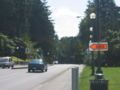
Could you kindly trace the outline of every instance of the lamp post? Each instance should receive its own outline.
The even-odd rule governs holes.
[[[100,15],[99,11],[100,7],[99,3],[101,2],[99,0],[95,0],[96,2],[95,1],[96,5],[96,28],[98,32],[98,41],[97,39],[98,43],[99,44],[101,40],[101,36],[100,33],[101,35],[100,26],[100,20],[99,19]],[[98,54],[97,67],[98,65],[96,72],[96,74],[102,74],[103,73],[101,67],[100,53],[100,50],[98,50]]]
[[[93,42],[93,38],[95,37],[93,36],[93,31],[94,31],[94,22],[96,18],[96,14],[95,13],[92,13],[90,14],[90,19],[91,19],[91,27],[89,29],[90,30],[90,33],[92,33],[90,34],[90,40],[89,43]],[[91,58],[91,69],[92,69],[91,75],[94,75],[95,72],[95,67],[94,67],[94,52],[93,51],[91,51],[91,54],[92,56],[91,57],[93,57]],[[92,34],[92,35],[91,34]]]
[[[100,17],[99,12],[99,7],[100,9],[99,4],[99,0],[95,0],[96,5],[95,3],[96,7],[96,24],[95,22],[96,26],[95,24],[96,28],[95,28],[97,32],[98,33],[95,33],[97,37],[95,37],[96,39],[95,38],[95,43],[98,45],[94,47],[97,47],[95,48],[97,52],[98,56],[97,60],[98,58],[97,62],[98,60],[97,65],[97,69],[95,73],[95,80],[91,80],[90,83],[90,90],[108,90],[108,80],[106,80],[103,78],[103,74],[101,68],[100,54],[101,46],[100,48],[101,43],[100,45],[101,41],[100,43],[101,39],[100,33],[100,29],[99,25],[100,27],[99,23],[100,25],[99,15]]]

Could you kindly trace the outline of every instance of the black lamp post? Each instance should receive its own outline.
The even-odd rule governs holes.
[[[94,40],[93,41],[94,35],[93,37],[94,27],[94,22],[96,18],[96,14],[95,13],[91,13],[90,16],[91,21],[90,34],[91,32],[90,37],[90,42],[89,43],[93,42]],[[92,70],[91,75],[94,75],[95,71],[94,60],[94,51],[91,51],[91,56],[92,54],[91,59],[91,68]]]
[[[101,40],[101,36],[100,33],[101,35],[100,26],[100,19],[99,21],[100,17],[99,19],[100,15],[99,11],[100,7],[100,4],[99,6],[100,1],[99,0],[95,0],[96,6],[96,30],[98,31],[98,35],[96,36],[98,36],[98,40],[97,41],[99,45]],[[99,49],[98,51],[98,59],[97,57],[98,61],[97,59],[97,64],[96,77],[102,78],[103,76],[103,72],[101,68],[101,59],[100,61],[101,57],[101,54],[99,53],[101,53]]]
[[[101,60],[100,55],[101,52],[100,51],[100,46],[99,46],[101,42],[100,43],[101,39],[100,32],[101,34],[100,29],[99,25],[100,27],[99,23],[100,25],[99,15],[99,0],[95,0],[96,6],[96,26],[97,36],[96,34],[97,38],[96,36],[97,39],[95,40],[98,46],[95,47],[97,47],[96,51],[97,51],[98,56],[97,60],[98,58],[97,63],[97,69],[95,73],[95,80],[91,80],[90,83],[90,90],[108,90],[108,80],[104,80],[103,75],[103,73],[101,69],[101,62],[100,58]]]

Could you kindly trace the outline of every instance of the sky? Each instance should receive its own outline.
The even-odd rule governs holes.
[[[54,21],[53,21],[56,34],[58,35],[59,39],[63,37],[69,37],[78,35],[79,31],[79,24],[81,20],[85,15],[85,13],[84,13],[86,9],[88,4],[88,0],[48,0],[47,3],[48,1],[48,5],[50,6],[49,10],[50,9],[52,13],[51,16]],[[120,0],[115,0],[116,4],[116,5],[120,6]],[[79,18],[76,17],[80,16],[79,17]]]

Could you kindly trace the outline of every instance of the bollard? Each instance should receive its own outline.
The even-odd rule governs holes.
[[[79,77],[78,74],[79,76],[78,70],[79,72],[79,67],[74,67],[76,68],[72,68],[72,90],[78,90],[78,85]]]

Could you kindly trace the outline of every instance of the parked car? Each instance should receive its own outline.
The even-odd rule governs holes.
[[[14,67],[14,63],[11,58],[12,57],[0,57],[0,67],[4,68],[8,67],[9,69],[10,67],[13,68]]]
[[[32,61],[28,63],[28,72],[30,72],[33,71],[31,72],[38,71],[39,70],[43,72],[48,70],[47,63],[42,59],[33,59]]]
[[[56,60],[52,62],[54,63],[52,64],[58,64],[58,61]]]

